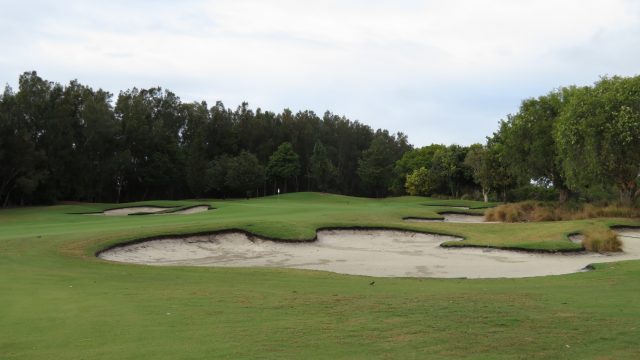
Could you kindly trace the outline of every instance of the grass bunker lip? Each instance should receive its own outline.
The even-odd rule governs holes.
[[[314,240],[285,241],[258,236],[245,231],[228,230],[205,234],[175,235],[141,239],[102,250],[96,255],[105,260],[151,265],[238,267],[277,267],[328,271],[345,274],[387,277],[483,278],[514,278],[565,274],[583,271],[591,263],[640,259],[640,241],[630,240],[627,254],[607,255],[583,252],[574,256],[567,256],[562,253],[548,253],[481,248],[472,246],[442,247],[444,241],[453,242],[462,238],[446,235],[431,234],[393,229],[357,229],[328,229],[318,230]]]

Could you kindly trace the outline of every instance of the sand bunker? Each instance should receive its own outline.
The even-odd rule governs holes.
[[[573,273],[581,271],[588,265],[592,263],[640,259],[640,230],[619,230],[625,253],[610,255],[588,253],[578,254],[545,254],[474,248],[444,248],[439,246],[442,242],[460,239],[455,237],[386,230],[328,230],[318,232],[318,241],[303,243],[273,242],[237,232],[169,239],[153,240],[112,249],[101,253],[100,258],[113,261],[152,265],[181,265],[235,267],[273,267],[321,270],[346,274],[388,277],[407,276],[412,277],[465,278],[513,278]]]
[[[154,213],[164,211],[168,208],[158,207],[132,207],[128,208],[122,208],[106,210],[100,213],[94,215],[118,216],[124,216],[139,213]]]
[[[207,211],[211,208],[210,207],[206,205],[201,205],[203,206],[196,206],[188,208],[181,210],[170,212],[169,213],[157,214],[158,215],[182,215],[193,214]]]
[[[106,210],[101,213],[92,213],[87,215],[123,216],[142,213],[156,215],[182,215],[193,214],[207,211],[211,208],[207,205],[203,205],[199,206],[195,206],[187,208],[180,210],[169,212],[164,212],[171,208],[157,207],[138,207],[122,208]]]
[[[430,219],[413,217],[405,218],[405,221],[414,222],[441,222],[464,223],[496,223],[494,222],[486,222],[483,215],[476,215],[453,213],[442,213],[438,213],[445,219]]]

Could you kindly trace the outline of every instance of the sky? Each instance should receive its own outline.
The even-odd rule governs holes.
[[[285,108],[295,111],[312,110],[321,115],[327,110],[374,127],[407,134],[412,145],[421,146],[436,143],[467,145],[483,141],[497,129],[499,121],[517,110],[522,99],[539,96],[563,85],[589,85],[606,75],[634,76],[640,73],[640,1],[630,0],[415,0],[348,0],[304,1],[284,0],[154,1],[148,0],[70,1],[0,1],[0,82],[16,88],[19,74],[35,69],[42,78],[65,84],[74,78],[94,88],[101,88],[116,94],[121,90],[159,86],[174,92],[185,102],[206,100],[211,106],[219,100],[232,109],[245,100],[253,107],[278,112]]]

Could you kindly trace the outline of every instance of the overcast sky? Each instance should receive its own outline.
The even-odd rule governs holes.
[[[602,75],[635,75],[640,73],[640,0],[457,0],[419,1],[363,0],[319,1],[268,0],[172,1],[0,1],[0,81],[16,88],[18,75],[33,69],[46,79],[63,83],[75,78],[84,84],[114,92],[128,88],[160,86],[176,93],[184,101],[206,100],[212,106],[217,99],[234,108],[243,101],[260,108],[278,112],[287,107],[295,111],[309,109],[321,115],[325,109],[369,125],[406,133],[414,145],[481,142],[497,128],[498,120],[516,111],[522,99],[541,95],[558,86],[591,84]]]

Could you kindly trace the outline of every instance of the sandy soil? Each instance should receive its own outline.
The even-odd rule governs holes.
[[[486,222],[483,215],[473,215],[450,213],[441,213],[440,215],[444,217],[444,220],[432,219],[410,218],[405,219],[405,221],[414,222],[442,222],[465,223],[496,223],[494,222]]]
[[[117,216],[123,216],[132,214],[137,213],[153,213],[162,211],[167,210],[167,208],[159,207],[133,207],[129,208],[122,208],[116,209],[106,210],[101,214],[96,215]]]
[[[113,261],[153,265],[180,265],[238,267],[275,267],[320,270],[346,274],[392,277],[399,276],[449,278],[465,277],[470,278],[514,278],[572,273],[581,271],[590,263],[640,259],[640,230],[619,230],[620,237],[623,242],[624,253],[609,255],[588,253],[584,254],[543,254],[475,248],[441,248],[440,243],[458,238],[398,231],[376,230],[331,230],[318,232],[318,241],[306,243],[284,243],[248,237],[241,233],[231,233],[170,239],[154,240],[109,250],[100,254],[101,258]]]

